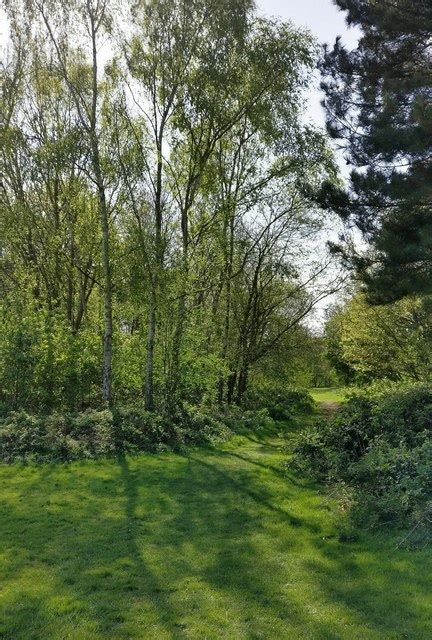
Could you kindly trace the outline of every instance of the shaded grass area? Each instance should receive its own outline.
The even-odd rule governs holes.
[[[0,519],[0,637],[6,639],[95,639],[151,638],[248,639],[273,638],[348,639],[424,639],[432,637],[430,588],[431,552],[394,551],[393,539],[364,537],[354,544],[340,544],[337,539],[335,505],[311,484],[282,472],[281,438],[272,430],[238,435],[217,449],[193,450],[186,454],[141,455],[136,457],[58,465],[0,467],[1,496]]]

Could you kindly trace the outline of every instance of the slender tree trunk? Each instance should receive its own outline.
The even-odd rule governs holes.
[[[229,228],[229,248],[225,270],[226,277],[225,298],[225,310],[224,329],[221,354],[222,361],[225,365],[227,359],[230,329],[231,311],[231,292],[233,265],[234,243],[234,215],[230,212],[228,230]],[[219,404],[223,404],[225,384],[226,381],[225,376],[221,376],[218,385],[218,400]]]
[[[186,317],[186,297],[187,295],[185,286],[182,283],[182,289],[180,293],[177,311],[177,322],[173,340],[173,348],[171,368],[171,378],[169,391],[171,395],[170,402],[175,403],[178,399],[178,395],[180,384],[180,363],[185,321]]]
[[[97,27],[95,14],[89,11],[92,43],[92,104],[90,122],[90,134],[93,170],[98,193],[99,213],[102,236],[103,297],[104,319],[104,326],[102,372],[102,392],[104,401],[110,406],[112,399],[112,339],[113,331],[112,308],[112,281],[110,259],[110,242],[109,215],[100,158],[99,143],[97,129],[97,110],[99,93],[98,82],[97,37]]]
[[[73,247],[71,246],[70,254],[71,258],[70,262],[68,266],[67,283],[67,299],[66,303],[67,311],[67,316],[70,327],[73,329],[74,325],[74,311],[73,307],[74,295],[73,272]]]
[[[156,298],[157,294],[155,288],[156,283],[153,281],[151,286],[152,288],[150,300],[148,319],[147,342],[146,367],[145,378],[145,387],[144,392],[145,398],[145,407],[147,411],[154,411],[154,355],[156,331]]]
[[[164,254],[162,235],[162,221],[163,217],[162,202],[162,177],[163,171],[162,146],[164,131],[164,123],[162,123],[157,139],[157,148],[158,158],[157,162],[156,183],[155,202],[154,211],[155,217],[154,221],[155,243],[155,261],[154,272],[151,276],[151,286],[147,335],[147,345],[144,398],[146,411],[154,411],[154,366],[155,348],[157,325],[157,317],[159,298],[159,286],[163,268]]]
[[[104,332],[103,345],[103,351],[102,374],[103,374],[102,385],[103,398],[108,405],[112,402],[112,340],[113,330],[112,307],[112,280],[110,262],[109,221],[108,213],[103,185],[99,186],[99,178],[97,178],[98,182],[100,219],[102,234],[102,256],[103,274],[104,278],[103,283]],[[102,181],[100,166],[96,172]]]
[[[245,393],[247,389],[248,381],[248,365],[244,364],[243,368],[239,371],[237,390],[237,395],[236,400],[237,404],[241,404]]]
[[[169,388],[170,398],[168,399],[170,404],[175,404],[178,400],[178,395],[180,383],[180,364],[185,322],[186,318],[186,308],[188,273],[189,268],[188,245],[188,212],[185,208],[182,212],[181,224],[182,232],[182,247],[183,251],[182,260],[182,269],[179,298],[178,299],[176,328],[174,333],[170,381]]]
[[[236,385],[237,377],[237,373],[238,372],[234,371],[229,375],[227,382],[227,402],[228,404],[232,404],[234,398],[234,394]]]
[[[98,134],[98,107],[99,97],[98,74],[98,33],[103,24],[103,19],[106,15],[106,3],[93,3],[88,0],[81,7],[86,12],[89,22],[88,27],[91,40],[92,56],[92,66],[91,70],[92,84],[90,101],[87,105],[87,97],[74,82],[70,79],[65,59],[62,53],[62,49],[55,37],[44,9],[44,2],[36,5],[41,14],[62,68],[63,76],[72,92],[81,121],[88,135],[90,156],[94,182],[97,187],[97,193],[102,242],[103,296],[104,320],[103,352],[102,361],[102,395],[106,403],[110,405],[112,398],[112,337],[113,331],[112,308],[112,283],[110,263],[110,246],[109,215],[101,162]]]

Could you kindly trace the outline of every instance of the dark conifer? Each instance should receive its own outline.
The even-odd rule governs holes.
[[[326,48],[322,65],[327,125],[331,136],[341,141],[347,151],[347,161],[354,166],[349,195],[330,186],[323,194],[324,201],[359,228],[368,242],[369,250],[366,255],[358,256],[341,247],[367,286],[370,299],[382,302],[396,299],[410,293],[432,293],[432,0],[335,0],[336,4],[347,13],[347,23],[361,28],[362,32],[357,49],[348,52],[338,39],[332,50]]]

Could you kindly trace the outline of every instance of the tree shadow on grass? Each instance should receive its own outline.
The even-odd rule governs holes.
[[[118,460],[121,471],[121,478],[124,488],[125,502],[124,513],[127,526],[127,540],[128,554],[134,564],[136,575],[141,587],[137,584],[131,585],[134,591],[139,591],[140,595],[147,594],[153,599],[156,607],[160,613],[160,620],[164,622],[171,621],[166,629],[173,631],[177,637],[181,637],[182,623],[178,620],[179,612],[172,607],[169,595],[177,589],[165,583],[158,578],[155,572],[150,569],[149,565],[144,562],[141,550],[137,542],[143,535],[140,525],[140,520],[137,515],[137,510],[139,503],[139,493],[138,489],[140,482],[137,472],[131,471],[130,466],[126,457],[121,455]]]
[[[364,536],[361,543],[338,544],[335,540],[325,544],[321,541],[315,541],[321,557],[316,561],[305,560],[305,567],[309,570],[320,590],[329,601],[351,612],[364,630],[364,637],[374,637],[394,639],[426,640],[432,637],[431,593],[432,556],[425,553],[418,554],[407,551],[395,551],[391,538],[385,541],[373,536]]]
[[[10,509],[8,517],[16,529],[13,543],[0,533],[0,544],[10,550],[6,579],[18,578],[16,596],[9,594],[9,606],[15,607],[18,598],[27,596],[29,586],[18,581],[28,571],[55,577],[52,590],[46,590],[37,605],[42,611],[59,590],[72,596],[96,637],[138,637],[138,619],[149,620],[148,627],[139,623],[144,637],[193,637],[203,637],[194,627],[214,597],[227,607],[236,593],[237,603],[232,613],[256,607],[270,615],[273,605],[263,576],[270,574],[265,560],[265,570],[249,579],[251,567],[263,562],[251,540],[254,535],[264,532],[263,514],[296,527],[302,525],[292,515],[272,504],[270,491],[258,485],[250,473],[222,471],[204,460],[176,457],[174,463],[149,456],[132,459],[122,458],[117,463],[118,477],[108,478],[107,471],[114,473],[116,468],[112,463],[100,463],[99,476],[95,478],[90,462],[82,466],[78,479],[72,475],[57,477],[65,468],[53,468],[51,473],[43,473],[43,486],[38,486],[34,478],[26,485],[28,508],[22,503]],[[208,625],[217,636],[224,631],[217,613],[209,610],[208,615],[217,619]],[[21,619],[15,636],[25,638],[28,621]],[[59,612],[61,624],[66,625],[71,615]],[[82,501],[83,492],[90,492],[90,498]],[[119,506],[112,510],[111,496]]]
[[[175,617],[163,587],[150,567],[144,563],[136,542],[138,535],[138,526],[135,516],[137,496],[135,479],[128,466],[127,460],[119,460],[120,474],[119,480],[122,488],[124,511],[106,513],[105,503],[109,498],[112,483],[92,479],[76,485],[67,478],[59,482],[55,479],[56,472],[65,472],[65,467],[52,468],[53,478],[45,468],[42,472],[43,485],[38,488],[36,480],[26,484],[28,508],[7,506],[7,522],[11,525],[0,529],[0,548],[8,552],[2,568],[3,580],[10,588],[4,595],[4,609],[0,616],[3,626],[0,636],[13,640],[33,638],[42,640],[63,637],[60,630],[52,631],[52,618],[56,616],[65,629],[77,615],[83,619],[82,637],[114,638],[131,637],[123,630],[131,603],[142,600],[145,604],[146,616],[150,627],[155,627],[167,637],[180,637],[170,631],[173,625],[165,621]],[[68,502],[57,496],[56,488],[71,484],[68,489],[76,494],[76,499]],[[70,598],[73,603],[68,612],[62,604],[55,613],[59,597]],[[81,489],[92,487],[92,501],[81,501]],[[35,587],[32,575],[43,581],[38,596],[33,596]],[[146,637],[152,637],[144,622],[141,627]],[[42,617],[45,610],[52,610],[50,619]],[[116,470],[115,462],[107,463],[112,471]],[[21,606],[25,601],[26,609]]]
[[[222,479],[229,492],[233,490],[237,492],[240,500],[242,500],[246,497],[250,498],[263,508],[270,511],[284,519],[286,523],[296,527],[306,524],[289,512],[273,504],[270,500],[271,493],[266,488],[264,484],[254,489],[255,484],[252,480],[252,475],[246,472],[238,473],[234,476],[222,470],[215,464],[211,464],[199,458],[189,455],[189,459],[194,461],[196,464],[201,465],[208,469],[215,477],[215,482],[219,484]],[[312,528],[315,526],[309,524]]]
[[[271,464],[261,462],[251,457],[246,455],[242,455],[238,453],[234,453],[233,451],[223,451],[220,455],[230,456],[244,462],[260,467],[265,470],[274,473],[272,474],[283,476],[284,472],[282,466],[277,467]]]
[[[47,630],[49,627],[49,619],[45,610],[45,602],[43,597],[36,597],[28,593],[24,595],[18,595],[10,602],[10,606],[1,613],[0,618],[0,638],[3,640],[17,640],[27,638],[40,638],[47,637]],[[22,621],[25,620],[26,629],[23,629]]]
[[[61,467],[42,468],[25,478],[23,500],[5,501],[3,525],[0,529],[0,549],[6,550],[5,582],[17,585],[5,596],[12,610],[28,594],[29,610],[15,621],[7,617],[4,638],[29,639],[27,616],[37,620],[35,639],[61,638],[61,630],[80,621],[83,638],[291,638],[353,638],[361,636],[338,630],[328,621],[314,617],[309,611],[311,587],[302,594],[303,580],[315,585],[312,596],[350,615],[358,629],[370,629],[373,638],[399,637],[381,635],[391,627],[385,627],[368,593],[378,598],[382,588],[388,604],[402,620],[415,606],[409,593],[417,587],[413,562],[406,571],[391,568],[391,559],[384,560],[381,552],[369,552],[368,562],[360,565],[357,558],[366,549],[323,543],[318,517],[308,506],[301,518],[285,505],[293,490],[283,478],[265,463],[256,465],[255,457],[224,451],[196,451],[186,456],[144,456]],[[72,611],[57,610],[58,633],[50,635],[45,610],[54,608],[57,592],[73,600]],[[31,595],[33,587],[24,581],[52,577],[52,587],[47,587],[39,599]],[[304,573],[291,588],[291,556],[304,564]],[[406,583],[406,596],[394,594],[393,581]],[[386,573],[376,585],[371,581],[379,572],[380,563],[384,563]],[[417,634],[418,626],[413,623],[405,628]],[[313,562],[307,553],[314,552]]]

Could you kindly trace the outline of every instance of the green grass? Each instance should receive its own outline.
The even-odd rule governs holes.
[[[309,390],[312,396],[316,402],[334,403],[339,404],[344,401],[346,393],[346,389],[342,388],[314,388]]]
[[[284,456],[276,433],[239,435],[215,450],[193,450],[186,454],[143,455],[119,460],[88,461],[62,465],[0,467],[0,638],[13,640],[118,639],[321,639],[428,639],[432,637],[430,586],[431,552],[394,551],[394,539],[363,537],[357,543],[341,544],[337,538],[335,505],[311,484],[280,472]]]

